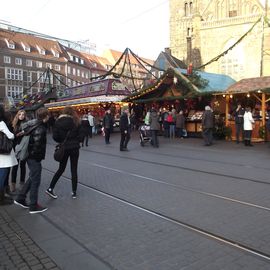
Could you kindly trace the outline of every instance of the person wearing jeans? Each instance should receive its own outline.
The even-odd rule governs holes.
[[[14,203],[24,208],[29,208],[29,213],[31,214],[40,213],[46,211],[48,207],[44,207],[38,204],[38,195],[41,178],[42,167],[41,162],[45,158],[46,152],[46,142],[47,144],[46,131],[47,126],[46,123],[49,118],[48,110],[44,108],[40,108],[37,112],[37,119],[32,120],[26,123],[26,127],[23,129],[22,133],[25,135],[30,135],[28,150],[29,155],[27,159],[27,163],[29,170],[29,179],[25,182]],[[28,205],[26,201],[26,197],[30,190],[30,205]]]

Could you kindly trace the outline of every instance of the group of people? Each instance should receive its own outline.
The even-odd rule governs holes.
[[[128,151],[128,150],[127,146],[130,139],[131,127],[131,121],[130,117],[129,108],[127,107],[123,107],[122,110],[123,112],[120,117],[119,123],[119,127],[121,135],[120,144],[120,151]],[[114,119],[111,113],[111,109],[108,109],[105,113],[104,117],[103,118],[103,129],[105,141],[105,144],[110,144],[110,136],[113,129],[114,121]]]
[[[0,205],[15,204],[28,209],[30,214],[40,213],[46,211],[47,207],[41,206],[38,202],[38,195],[41,178],[42,166],[41,161],[45,159],[47,138],[46,135],[47,127],[47,123],[49,119],[49,114],[47,108],[41,108],[36,111],[36,119],[27,121],[26,112],[22,110],[18,111],[11,124],[7,119],[3,106],[0,106],[0,132],[4,133],[9,140],[14,140],[13,149],[7,154],[0,154]],[[76,199],[77,193],[79,148],[83,138],[83,133],[80,119],[75,111],[70,107],[65,107],[62,113],[57,119],[54,125],[53,132],[53,139],[58,143],[62,143],[66,140],[63,157],[59,163],[59,167],[54,175],[46,192],[51,197],[56,200],[57,196],[54,192],[54,189],[59,179],[65,170],[69,158],[70,160],[72,184],[72,198]],[[27,150],[28,154],[26,160],[20,160],[15,157],[16,147],[21,143],[22,138],[28,136],[28,139]],[[19,165],[21,170],[20,177],[20,187],[15,194],[16,188],[16,176]],[[27,163],[29,170],[29,177],[25,182],[25,166]],[[11,187],[9,189],[9,173],[11,169]],[[29,204],[26,199],[28,192],[30,201]],[[12,195],[16,196],[13,201]]]

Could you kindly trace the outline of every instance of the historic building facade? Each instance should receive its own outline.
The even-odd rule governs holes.
[[[214,60],[203,68],[205,71],[217,73],[226,74],[237,80],[250,77],[256,77],[264,75],[270,75],[270,28],[268,23],[263,19],[267,9],[257,0],[170,0],[170,47],[173,55],[187,64],[192,63],[195,68],[203,65],[212,60]],[[232,46],[234,47],[223,55],[223,53]],[[241,40],[237,45],[233,46],[240,38]],[[215,60],[214,58],[222,54],[221,57]]]

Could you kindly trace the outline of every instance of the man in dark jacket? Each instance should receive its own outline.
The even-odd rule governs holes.
[[[120,122],[119,123],[121,135],[120,146],[120,151],[128,151],[127,146],[128,143],[130,139],[130,135],[131,129],[130,120],[128,115],[129,111],[127,107],[123,112],[120,118]]]
[[[152,139],[152,146],[157,148],[159,147],[159,143],[158,139],[157,134],[160,128],[159,121],[158,123],[159,117],[155,108],[152,108],[150,113],[150,117],[149,120],[151,133]]]
[[[235,120],[236,138],[236,143],[239,144],[240,140],[240,132],[243,140],[244,134],[243,129],[244,119],[245,109],[240,105],[242,104],[238,104],[236,109],[234,113]]]
[[[111,116],[111,111],[112,110],[108,109],[105,114],[104,118],[103,119],[103,125],[105,136],[105,142],[106,144],[110,144],[110,135],[113,128],[114,121],[112,115]]]
[[[205,109],[205,111],[202,118],[202,127],[203,137],[205,142],[205,146],[209,146],[212,145],[213,136],[214,120],[212,109],[211,110],[210,106],[206,106]]]
[[[31,214],[40,213],[46,211],[47,207],[43,207],[38,204],[38,194],[41,178],[41,173],[42,169],[41,162],[45,158],[46,150],[46,141],[47,143],[46,134],[46,123],[49,118],[49,114],[47,109],[42,108],[37,111],[37,119],[31,121],[28,127],[22,130],[25,135],[30,135],[28,150],[29,155],[28,156],[27,162],[29,170],[29,177],[23,186],[14,203],[24,208],[29,208],[29,213]],[[30,190],[30,205],[27,204],[25,200],[27,195]],[[31,130],[29,133],[29,129]]]

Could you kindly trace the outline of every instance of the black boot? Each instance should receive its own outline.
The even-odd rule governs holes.
[[[251,140],[248,141],[248,146],[251,146],[252,148],[253,144],[251,144]]]
[[[244,145],[247,146],[248,146],[248,140],[245,139],[244,141]]]
[[[0,192],[0,205],[8,205],[13,204],[13,200],[6,199],[5,194],[5,193],[4,189],[1,189]]]

